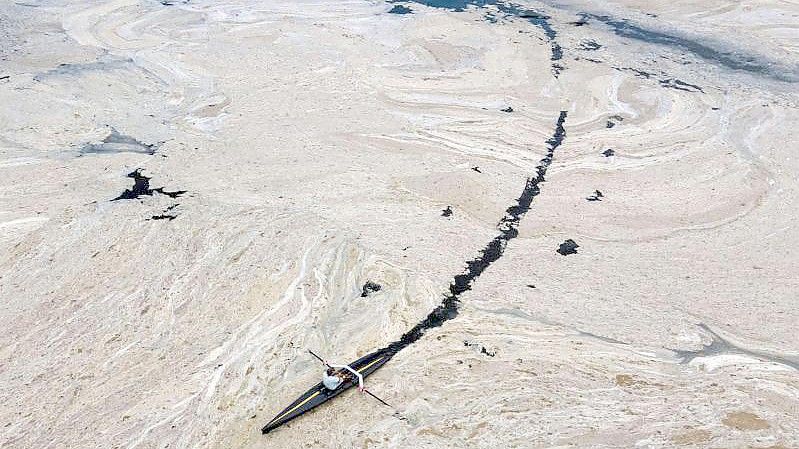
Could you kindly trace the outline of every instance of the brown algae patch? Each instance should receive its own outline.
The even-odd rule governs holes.
[[[671,437],[671,441],[676,444],[683,445],[688,445],[701,443],[709,441],[713,436],[711,432],[703,429],[690,429],[685,432]]]
[[[734,428],[738,430],[747,431],[763,430],[771,427],[767,421],[755,414],[747,412],[731,412],[721,421],[725,425]]]

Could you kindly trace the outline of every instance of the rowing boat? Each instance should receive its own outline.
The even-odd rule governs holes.
[[[265,434],[337,396],[359,383],[352,375],[334,390],[327,389],[321,382],[311,388],[276,416],[262,428],[262,432]],[[348,365],[365,378],[371,374],[391,359],[396,352],[389,349],[381,349],[360,358]]]

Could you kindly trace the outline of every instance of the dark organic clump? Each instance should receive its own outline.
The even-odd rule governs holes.
[[[564,126],[567,116],[567,111],[561,111],[555,127],[555,131],[551,138],[547,140],[548,150],[546,154],[539,162],[534,175],[528,178],[525,186],[515,204],[508,208],[505,215],[498,223],[499,234],[487,244],[478,257],[466,262],[466,268],[463,273],[455,276],[449,287],[449,292],[445,294],[441,304],[434,309],[427,317],[403,335],[400,339],[388,345],[384,350],[395,353],[420,339],[427,330],[440,326],[445,322],[457,316],[461,295],[472,288],[472,284],[486,269],[503,255],[508,242],[518,236],[518,226],[522,217],[530,210],[534,198],[540,194],[541,185],[545,180],[546,173],[553,160],[554,154],[565,138],[566,132]]]
[[[500,109],[501,113],[502,112],[510,113],[514,111],[514,109],[510,106],[508,106],[508,107]]]
[[[660,85],[664,87],[689,92],[700,92],[704,93],[703,89],[699,86],[692,84],[684,82],[678,79],[666,79],[662,80],[659,80]]]
[[[606,149],[602,154],[606,157],[610,157],[615,155],[615,151],[612,149]]]
[[[151,178],[141,174],[141,169],[137,169],[126,176],[134,179],[134,185],[132,189],[127,189],[119,196],[110,201],[116,201],[122,199],[137,199],[141,196],[152,196],[154,192],[156,192],[173,198],[177,198],[186,193],[186,191],[166,191],[163,187],[152,189],[151,190],[149,182]]]
[[[603,196],[604,196],[601,191],[597,190],[595,190],[594,194],[586,198],[589,202],[600,201]]]
[[[178,217],[176,214],[169,214],[168,212],[176,208],[180,203],[176,203],[166,208],[160,215],[156,215],[152,216],[149,220],[162,220],[167,219],[165,220],[171,221]]]
[[[375,283],[371,281],[368,281],[363,285],[362,290],[361,297],[366,297],[373,293],[380,291],[383,287],[379,284]]]
[[[623,117],[618,115],[614,115],[614,116],[609,117],[606,124],[606,128],[612,128],[625,119]]]
[[[469,347],[480,348],[480,353],[486,355],[490,357],[494,357],[496,355],[496,351],[489,351],[483,346],[477,343],[471,343],[468,341],[464,341],[464,346]]]
[[[448,205],[442,212],[441,216],[446,217],[450,217],[453,213],[451,206]]]
[[[394,5],[392,9],[388,11],[388,13],[393,14],[409,14],[413,12],[412,9],[407,7],[403,5]]]
[[[601,48],[603,46],[592,40],[587,40],[582,42],[579,48],[580,50],[589,51],[595,51]]]
[[[577,248],[580,246],[572,239],[568,239],[561,243],[557,251],[557,252],[564,256],[578,253],[577,252]]]

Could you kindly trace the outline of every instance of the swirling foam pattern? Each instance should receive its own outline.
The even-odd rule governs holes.
[[[409,1],[410,14],[388,14],[393,4],[369,0],[127,0],[71,2],[30,0],[0,4],[0,300],[0,446],[9,448],[524,447],[799,447],[799,345],[797,188],[799,5],[791,1],[705,1],[523,2],[514,9],[483,2]],[[259,427],[319,378],[320,366],[305,352],[309,347],[336,361],[351,360],[395,340],[431,312],[451,283],[498,233],[497,226],[546,155],[560,111],[568,111],[564,135],[515,237],[460,297],[459,314],[413,343],[368,379],[370,388],[395,408],[349,393],[266,437]],[[112,135],[155,152],[130,151],[83,152]],[[578,243],[577,253],[564,256],[555,251],[568,238]],[[556,47],[564,52],[555,77],[551,58]],[[360,295],[367,280],[381,285],[380,291]]]

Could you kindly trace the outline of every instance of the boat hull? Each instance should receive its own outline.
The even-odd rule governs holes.
[[[336,390],[328,390],[321,382],[309,389],[262,428],[262,432],[265,434],[302,415],[339,395],[345,391],[357,385],[357,379],[351,379],[344,382]],[[365,378],[381,367],[392,358],[395,353],[386,349],[381,350],[368,354],[349,364],[353,369],[357,371]]]

